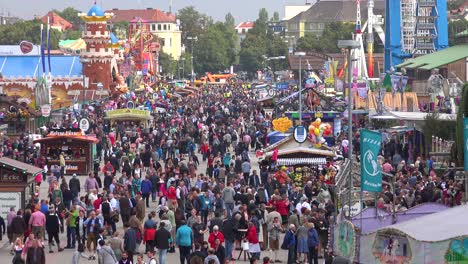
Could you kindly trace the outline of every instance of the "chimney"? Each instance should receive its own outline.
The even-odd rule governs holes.
[[[118,8],[114,8],[111,10],[120,10]]]
[[[149,7],[148,6],[147,10],[153,10],[153,8]]]

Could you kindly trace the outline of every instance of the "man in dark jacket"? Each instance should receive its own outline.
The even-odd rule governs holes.
[[[133,207],[127,194],[127,193],[123,195],[122,196],[119,200],[120,213],[121,215],[123,224],[127,224],[131,214],[132,207]]]
[[[61,221],[58,214],[56,213],[55,208],[52,204],[50,207],[49,205],[49,212],[46,217],[46,230],[48,235],[49,247],[49,253],[53,253],[52,244],[53,238],[57,244],[57,247],[59,252],[63,251],[63,248],[60,247],[60,242],[59,235],[61,223]]]
[[[0,241],[2,240],[2,236],[5,234],[6,230],[6,226],[4,218],[1,215],[0,218]]]
[[[23,213],[22,209],[19,209],[15,218],[14,217],[9,227],[12,231],[12,242],[14,243],[16,240],[16,238],[20,238],[22,241],[24,238],[24,233],[26,229],[26,224],[23,218]]]
[[[134,259],[133,258],[136,253],[137,253],[138,245],[137,236],[137,232],[135,228],[131,228],[128,224],[125,224],[124,227],[125,231],[124,238],[124,250],[127,251],[128,255],[128,259],[133,263]]]
[[[160,226],[160,227],[157,231],[155,237],[155,243],[156,247],[159,251],[159,264],[166,264],[167,251],[170,247],[170,244],[172,244],[172,240],[170,232],[165,228],[165,223],[161,221]]]
[[[80,183],[79,179],[78,179],[76,174],[73,174],[73,177],[70,179],[69,184],[69,188],[72,193],[73,199],[74,199],[78,196],[81,189]]]

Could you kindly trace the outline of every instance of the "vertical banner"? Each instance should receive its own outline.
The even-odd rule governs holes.
[[[465,117],[464,120],[464,170],[467,171],[468,169],[468,117]]]
[[[361,190],[364,191],[374,192],[378,192],[382,191],[382,180],[381,167],[377,159],[381,146],[381,133],[371,131],[362,129],[361,132]]]

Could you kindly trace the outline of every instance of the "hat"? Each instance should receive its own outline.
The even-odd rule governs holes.
[[[75,173],[73,173],[72,177],[76,177],[78,175]]]

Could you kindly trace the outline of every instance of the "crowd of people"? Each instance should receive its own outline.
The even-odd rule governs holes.
[[[323,194],[333,190],[333,180],[318,173],[300,188],[287,174],[287,170],[272,163],[257,164],[252,161],[253,151],[268,145],[267,133],[273,117],[265,112],[255,98],[255,92],[244,87],[210,86],[190,96],[160,102],[165,108],[165,113],[156,113],[150,124],[143,124],[136,120],[112,124],[104,118],[105,110],[126,107],[127,100],[133,100],[153,111],[157,104],[144,93],[133,98],[122,97],[112,103],[106,102],[93,106],[92,117],[89,132],[98,138],[96,162],[93,172],[86,176],[64,177],[64,170],[60,166],[48,167],[47,157],[41,157],[37,146],[32,145],[26,136],[13,141],[5,140],[2,154],[48,170],[35,179],[37,187],[25,208],[11,208],[6,223],[14,263],[45,263],[46,245],[50,254],[67,250],[74,250],[72,264],[78,264],[83,257],[103,264],[155,263],[166,264],[168,254],[179,254],[180,263],[207,264],[228,263],[246,255],[251,263],[270,263],[277,262],[317,264],[320,257],[330,264],[330,227],[336,210],[333,196]],[[382,153],[385,160],[382,171],[396,174],[395,191],[385,187],[377,206],[385,209],[390,202],[407,208],[426,201],[440,201],[450,205],[460,204],[460,186],[448,176],[437,175],[427,162],[420,159],[407,167],[404,159],[397,160],[398,151],[391,152],[391,148],[384,147]],[[49,127],[75,127],[77,113],[70,113],[65,119]],[[47,183],[48,196],[41,196],[40,187]],[[340,137],[335,140],[344,147],[346,138]],[[287,258],[279,257],[280,250],[287,252]],[[66,233],[66,241],[60,241],[60,233]],[[351,143],[358,144],[358,132]],[[324,169],[333,167],[333,162],[329,162]],[[84,184],[79,177],[86,177]],[[117,226],[123,226],[123,233]]]

